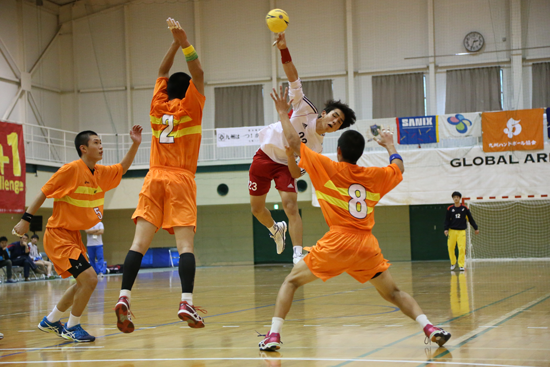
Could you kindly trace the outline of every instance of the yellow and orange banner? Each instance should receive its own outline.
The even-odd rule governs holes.
[[[22,125],[0,121],[0,213],[24,213],[25,209],[25,191],[26,165]]]
[[[482,113],[482,126],[483,148],[483,152],[492,152],[522,150],[539,150],[544,148],[544,143],[543,120],[544,109],[517,110]]]

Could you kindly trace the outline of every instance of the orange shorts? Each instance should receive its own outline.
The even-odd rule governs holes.
[[[56,272],[64,279],[73,275],[68,271],[72,266],[69,259],[77,260],[82,253],[87,259],[87,251],[85,246],[82,241],[80,231],[74,231],[61,228],[46,228],[43,238],[44,249],[49,259],[54,265]]]
[[[313,274],[324,281],[346,272],[358,281],[364,283],[368,281],[379,272],[383,272],[389,268],[390,264],[382,255],[377,239],[370,233],[365,235],[365,232],[337,226],[332,226],[329,231],[317,242],[316,246],[312,247],[310,252],[304,259],[305,263]]]
[[[170,234],[174,234],[173,227],[186,226],[193,226],[196,232],[197,211],[196,198],[196,185],[193,174],[186,170],[178,168],[166,167],[158,168],[153,166],[146,176],[142,189],[139,195],[139,200],[138,205],[132,217],[133,221],[137,223],[137,218],[141,217],[156,226],[158,231],[159,227],[167,230]]]

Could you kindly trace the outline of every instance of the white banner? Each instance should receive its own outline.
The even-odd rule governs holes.
[[[435,149],[424,149],[405,151],[400,152],[404,160],[405,169],[403,181],[380,201],[380,205],[405,205],[434,204],[451,202],[451,192],[456,191],[462,192],[463,197],[477,197],[527,195],[550,195],[550,143],[546,142],[543,150],[537,151],[519,151],[484,153],[481,146],[457,148]],[[361,166],[387,166],[389,158],[388,154],[384,152],[365,153],[357,163]],[[336,160],[336,154],[329,154],[330,159]],[[317,202],[314,191],[313,205]]]
[[[476,112],[472,113],[453,114],[443,115],[439,115],[438,121],[439,139],[452,139],[468,137],[481,137],[481,113]]]
[[[248,127],[224,128],[216,128],[216,135],[217,147],[228,147],[243,146],[260,145],[259,136],[259,132],[267,126],[252,126]]]

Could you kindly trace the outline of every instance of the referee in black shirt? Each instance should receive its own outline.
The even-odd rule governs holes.
[[[448,248],[451,265],[451,270],[455,270],[456,264],[455,248],[458,243],[459,256],[458,257],[458,264],[461,272],[465,270],[466,230],[467,227],[466,218],[475,229],[475,235],[479,234],[478,227],[473,218],[469,209],[461,203],[462,194],[456,191],[451,194],[455,205],[448,206],[444,226],[446,236],[448,236]]]

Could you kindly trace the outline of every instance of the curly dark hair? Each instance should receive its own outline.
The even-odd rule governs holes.
[[[345,117],[343,122],[339,129],[340,130],[347,128],[356,123],[356,117],[355,113],[348,105],[344,103],[340,100],[336,101],[331,99],[325,103],[325,108],[323,109],[327,114],[333,110],[338,108],[344,113]]]

